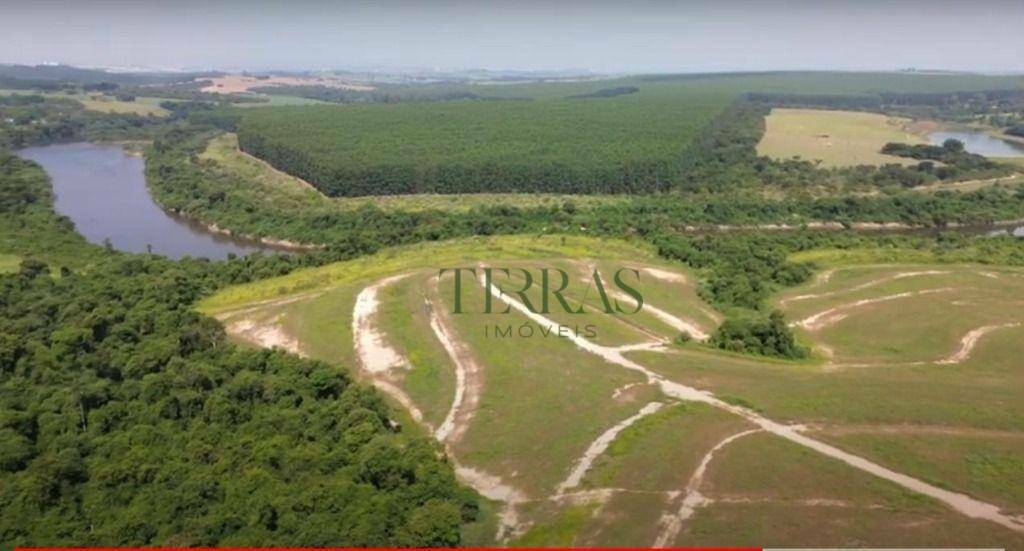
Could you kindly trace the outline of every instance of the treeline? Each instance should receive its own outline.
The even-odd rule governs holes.
[[[616,87],[601,89],[589,93],[566,96],[568,99],[605,98],[631,94],[638,92],[640,88],[633,86],[622,86],[620,87]]]
[[[218,323],[191,310],[195,300],[222,285],[281,274],[306,263],[329,261],[329,255],[254,256],[217,263],[188,259],[176,262],[147,255],[125,255],[89,245],[49,209],[45,174],[31,163],[4,156],[0,162],[0,216],[23,245],[24,260],[18,273],[0,277],[0,488],[0,539],[5,545],[180,546],[250,545],[315,546],[454,546],[460,543],[460,526],[477,517],[476,495],[459,487],[435,442],[401,435],[380,395],[358,384],[339,368],[274,351],[248,351],[230,345]],[[80,253],[67,257],[58,277],[34,254],[52,255],[55,240],[73,240]],[[42,217],[51,220],[48,230],[38,231]]]
[[[817,107],[837,109],[866,109],[883,110],[895,108],[921,106],[943,108],[949,110],[957,110],[979,114],[994,111],[1014,111],[1024,103],[1024,90],[1018,89],[918,93],[902,93],[884,92],[869,94],[809,94],[787,93],[749,93],[745,95],[749,101],[776,106],[799,107]]]
[[[1024,112],[1024,89],[1009,89],[947,92],[915,93],[824,94],[768,93],[749,93],[745,96],[750,101],[780,107],[798,107],[871,111],[904,115],[916,118],[937,119],[959,122],[981,121],[999,127],[1009,126],[1020,120],[1020,113]]]
[[[155,130],[167,123],[154,117],[146,117],[135,114],[118,114],[87,111],[80,103],[71,99],[47,97],[29,94],[0,97],[0,149],[16,149],[28,146],[80,140],[121,140],[144,139],[152,135]]]
[[[271,95],[293,96],[335,103],[384,103],[450,101],[472,99],[482,99],[481,96],[462,87],[414,86],[382,85],[372,90],[358,90],[322,85],[296,85],[276,86],[254,87],[250,91]]]

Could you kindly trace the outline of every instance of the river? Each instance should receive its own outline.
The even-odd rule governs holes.
[[[268,251],[273,249],[256,241],[211,232],[196,222],[168,214],[151,197],[145,181],[143,158],[128,154],[121,146],[107,144],[71,143],[22,149],[16,154],[41,165],[50,177],[55,194],[55,210],[73,221],[77,231],[93,243],[102,244],[108,240],[115,249],[130,252],[150,252],[176,259],[188,256],[224,260],[230,253],[241,256],[258,251]]]
[[[990,157],[1024,157],[1024,144],[997,138],[983,132],[955,131],[940,131],[931,133],[928,136],[930,142],[936,145],[941,145],[946,139],[955,139],[963,142],[968,152]]]
[[[187,256],[224,260],[230,253],[241,256],[258,251],[278,251],[282,249],[251,240],[212,232],[197,222],[166,213],[151,197],[145,181],[143,158],[126,153],[122,146],[106,144],[72,143],[22,149],[16,154],[41,165],[50,177],[55,194],[55,209],[72,220],[77,230],[92,243],[102,244],[108,241],[116,249],[129,252],[150,252],[177,259]],[[997,235],[1001,233],[1024,236],[1024,227],[1005,227],[981,226],[961,229],[965,233]],[[875,230],[896,233],[934,233],[936,229]]]

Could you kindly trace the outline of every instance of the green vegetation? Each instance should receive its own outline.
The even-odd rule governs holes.
[[[462,439],[439,446],[407,415],[355,380],[351,315],[358,290],[387,275],[414,272],[412,279],[380,292],[379,327],[413,366],[392,378],[435,425],[449,409],[456,383],[450,359],[432,336],[425,304],[449,308],[451,289],[426,286],[437,267],[503,259],[524,267],[541,260],[566,267],[656,266],[677,277],[650,282],[649,304],[716,330],[710,342],[660,347],[680,333],[652,316],[609,320],[606,345],[642,344],[624,355],[672,381],[704,390],[782,422],[806,424],[825,438],[894,469],[1015,508],[1023,506],[1019,485],[999,483],[1020,473],[1016,440],[1024,414],[1016,386],[1021,329],[1007,327],[986,335],[961,363],[937,365],[972,328],[1019,321],[1020,271],[1005,266],[1024,266],[1024,241],[949,233],[892,235],[816,230],[825,221],[839,227],[882,221],[930,228],[1024,217],[1024,188],[994,186],[967,193],[894,191],[918,180],[919,167],[823,169],[807,162],[757,157],[767,105],[730,101],[744,90],[820,93],[869,93],[883,84],[904,92],[984,89],[1015,85],[1020,79],[981,76],[768,74],[639,78],[568,84],[474,87],[475,100],[238,111],[205,99],[192,83],[170,85],[167,120],[91,113],[73,102],[40,95],[4,101],[3,146],[125,135],[155,138],[146,152],[147,180],[162,205],[234,231],[323,245],[307,253],[209,262],[126,255],[87,245],[51,207],[52,194],[39,167],[0,152],[0,274],[0,306],[0,541],[5,544],[130,545],[441,545],[490,543],[498,508],[455,484],[451,459],[500,478],[528,497],[517,512],[534,526],[515,544],[650,544],[696,466],[711,447],[748,426],[743,418],[707,405],[675,404],[641,374],[603,360],[566,340],[494,340],[480,334],[487,317],[471,315],[452,320],[452,331],[482,365],[475,408]],[[697,511],[674,544],[769,543],[1016,543],[1005,532],[766,435],[751,435],[716,453],[703,491],[713,502]],[[462,163],[450,181],[471,183],[480,166],[566,191],[600,191],[561,178],[623,174],[625,155],[652,164],[607,191],[666,191],[652,196],[483,195],[479,197],[330,198],[236,150],[226,130],[276,132],[260,125],[282,122],[281,139],[302,144],[291,122],[323,117],[326,144],[310,167],[335,176],[329,155],[351,113],[359,139],[346,154],[372,146],[358,190],[402,191],[401,182],[434,182],[449,143]],[[596,438],[654,400],[666,406],[621,431],[581,480],[580,492],[610,490],[601,502],[547,499]],[[231,343],[211,312],[230,325],[247,320],[276,324],[303,355],[247,350]],[[836,320],[833,327],[790,329],[778,308],[794,321],[856,301],[944,288],[956,289],[961,306],[930,294],[874,304]],[[905,444],[829,430],[842,424],[882,430],[960,430],[971,436],[930,447],[927,434]],[[899,152],[953,165],[974,160],[953,150],[903,148]],[[502,140],[502,128],[514,132],[516,149],[477,147],[474,139]],[[526,151],[564,172],[537,180]],[[906,270],[951,272],[861,286]],[[633,117],[651,124],[649,143],[636,125],[594,133]],[[406,181],[405,154],[426,170]],[[614,153],[592,167],[582,151]],[[903,263],[895,266],[841,269],[855,263]],[[813,273],[826,267],[837,271],[812,282]],[[828,296],[779,302],[809,292]],[[419,143],[422,122],[436,123]],[[914,319],[893,331],[893,319]]]
[[[765,318],[726,319],[713,336],[711,342],[715,346],[730,351],[788,358],[802,358],[808,356],[808,351],[797,344],[793,335],[786,324],[784,314],[777,310],[772,312]]]
[[[45,174],[34,164],[0,151],[0,259],[1,272],[16,271],[21,260],[28,257],[46,262],[59,273],[62,266],[75,268],[89,265],[95,258],[95,249],[89,247],[83,237],[74,232],[71,222],[66,218],[56,215],[52,209],[53,193]]]
[[[150,136],[154,129],[165,122],[161,117],[141,116],[136,113],[105,113],[89,110],[80,102],[70,98],[20,94],[8,96],[0,95],[0,149],[15,149],[32,145],[42,145],[57,142],[80,140],[114,141],[144,139]]]
[[[228,344],[218,323],[193,311],[190,304],[220,285],[281,273],[309,259],[254,256],[221,264],[191,260],[174,262],[147,255],[123,255],[86,244],[49,206],[52,196],[42,171],[31,163],[5,155],[0,160],[1,254],[25,257],[17,274],[0,276],[0,487],[0,540],[5,545],[259,545],[448,546],[458,544],[460,525],[476,517],[476,497],[457,487],[451,470],[431,442],[398,433],[390,422],[392,413],[377,394],[356,384],[338,367],[275,352],[245,351]],[[48,265],[38,259],[51,260],[61,277],[49,277]]]
[[[328,195],[354,196],[423,193],[535,192],[556,193],[627,193],[664,191],[680,180],[679,156],[688,142],[713,115],[726,105],[729,96],[682,87],[648,86],[637,93],[600,100],[554,100],[487,102],[472,101],[249,110],[239,125],[238,138],[241,149],[311,183]]]

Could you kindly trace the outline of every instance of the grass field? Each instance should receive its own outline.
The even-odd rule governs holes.
[[[76,93],[72,94],[51,92],[43,92],[27,90],[16,90],[0,89],[0,95],[39,95],[50,98],[67,99],[79,102],[88,110],[107,113],[136,114],[143,116],[156,116],[161,117],[169,115],[169,112],[158,104],[168,100],[163,98],[149,97],[138,97],[133,101],[124,101],[103,94],[87,93]]]
[[[659,316],[611,317],[589,308],[577,318],[554,313],[536,318],[514,309],[507,315],[483,314],[483,288],[470,281],[463,295],[464,314],[452,315],[454,296],[451,277],[437,278],[437,268],[486,264],[526,268],[561,267],[581,279],[592,267],[606,273],[619,265],[642,269],[641,286],[647,305],[710,328],[721,318],[693,291],[699,275],[657,260],[649,250],[621,242],[574,238],[520,236],[465,240],[403,248],[222,291],[201,304],[204,311],[218,315],[235,339],[264,346],[276,345],[348,368],[379,387],[403,413],[397,417],[410,433],[434,433],[456,463],[460,479],[492,500],[488,518],[474,526],[474,541],[520,545],[794,545],[987,545],[1010,548],[1024,545],[1024,536],[985,520],[971,518],[915,490],[899,486],[777,433],[757,432],[759,418],[790,424],[803,434],[928,484],[963,493],[1014,515],[1024,511],[1024,488],[1012,481],[1023,479],[1024,401],[1020,397],[1020,356],[1024,333],[1019,297],[1024,295],[1024,272],[1000,267],[932,263],[893,265],[855,251],[802,253],[825,267],[817,279],[775,298],[794,323],[816,316],[822,326],[797,327],[801,340],[815,348],[816,358],[798,362],[770,360],[721,352],[697,343],[672,345],[676,329]],[[496,337],[487,328],[495,323],[539,328],[538,322],[593,324],[609,337],[586,339],[591,351],[567,337]],[[711,392],[722,402],[679,401],[673,383]],[[919,293],[939,288],[955,288],[955,300],[940,293]],[[574,304],[584,297],[580,287],[565,293]]]
[[[0,274],[5,273],[12,273],[18,271],[19,266],[22,259],[16,255],[0,253]]]
[[[766,119],[766,132],[757,148],[758,154],[780,159],[799,158],[812,161],[817,160],[827,167],[865,165],[898,164],[917,164],[915,160],[880,154],[880,150],[887,142],[918,143],[928,143],[924,138],[905,129],[911,120],[872,113],[807,109],[792,109],[774,108]]]
[[[100,112],[126,114],[137,114],[143,116],[157,116],[161,117],[169,115],[169,112],[158,104],[168,100],[162,98],[138,97],[133,101],[124,101],[104,96],[77,96],[72,98],[85,105],[86,109]]]

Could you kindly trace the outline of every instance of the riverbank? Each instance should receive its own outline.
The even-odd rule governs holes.
[[[144,159],[138,153],[141,144],[137,142],[126,148],[124,144],[76,142],[19,149],[16,154],[41,166],[48,176],[55,197],[54,209],[71,220],[79,233],[92,243],[127,252],[160,254],[175,259],[187,256],[224,259],[232,255],[243,256],[254,252],[287,248],[290,243],[242,238],[227,231],[213,231],[209,226],[188,218],[175,215],[156,201],[145,178]]]

